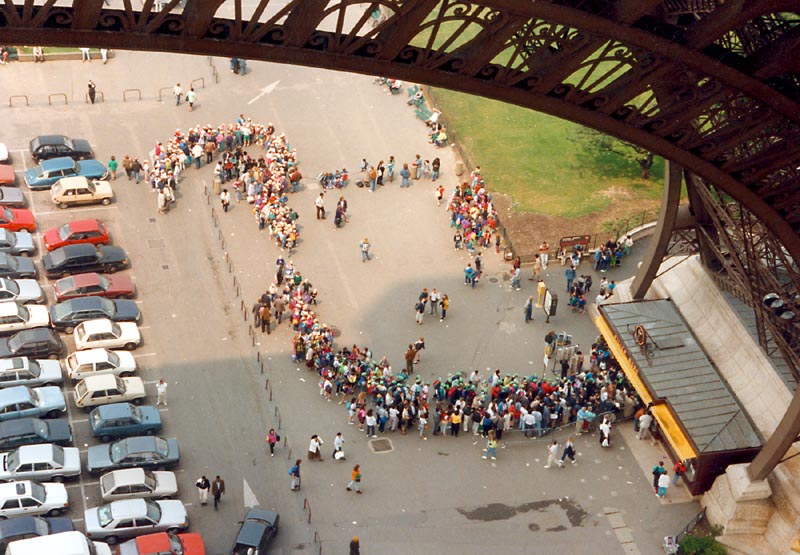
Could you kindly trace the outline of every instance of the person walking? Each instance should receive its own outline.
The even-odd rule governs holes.
[[[266,332],[269,336],[271,333],[271,312],[270,307],[266,305],[262,305],[259,311],[260,323],[261,331],[262,333]]]
[[[409,177],[412,176],[407,163],[404,163],[402,168],[400,172],[401,180],[401,188],[408,188],[410,185]]]
[[[204,474],[201,478],[196,481],[195,485],[198,491],[200,503],[203,506],[207,505],[209,491],[211,487],[211,483]]]
[[[362,475],[360,471],[360,465],[356,464],[353,468],[351,475],[351,479],[350,483],[346,486],[346,490],[349,491],[355,490],[356,494],[362,494],[361,485]]]
[[[104,65],[107,64],[108,58],[108,49],[104,48],[101,48],[100,51],[101,58]]]
[[[358,536],[354,536],[350,543],[350,548],[349,555],[360,555],[360,541]]]
[[[180,83],[176,83],[176,84],[173,88],[173,95],[175,96],[176,102],[176,106],[179,106],[183,95],[183,92]]]
[[[301,477],[300,468],[302,461],[301,459],[296,459],[295,464],[291,467],[289,471],[289,475],[291,476],[290,491],[299,491],[301,486]]]
[[[541,261],[542,269],[546,271],[549,259],[549,246],[546,240],[542,242],[539,247],[539,256]]]
[[[406,370],[406,374],[410,375],[413,371],[413,363],[417,353],[412,344],[408,344],[408,349],[405,354]]]
[[[659,492],[660,480],[662,475],[666,475],[668,472],[664,466],[664,462],[660,461],[657,466],[656,464],[652,469],[653,481],[653,485],[655,493],[658,497]],[[670,480],[667,478],[667,482]]]
[[[344,456],[343,447],[345,441],[341,432],[337,432],[337,433],[333,441],[334,449],[333,448],[332,458],[336,460],[344,460]],[[337,453],[341,453],[341,454],[337,456]]]
[[[222,207],[224,212],[227,212],[230,205],[230,196],[226,187],[220,195],[220,199]]]
[[[544,468],[547,469],[551,468],[554,463],[556,462],[559,445],[557,440],[553,440],[548,447],[548,457],[547,462]]]
[[[186,102],[188,103],[189,107],[189,111],[193,111],[193,107],[196,100],[196,93],[193,88],[192,86],[188,92],[187,91],[186,98]]]
[[[421,358],[421,351],[425,349],[425,342],[424,337],[421,336],[414,344],[415,355],[413,363],[418,364]]]
[[[131,172],[136,184],[140,184],[140,178],[143,167],[141,163],[138,158],[134,158],[131,164]]]
[[[157,397],[157,401],[156,406],[161,405],[163,401],[164,406],[167,406],[167,391],[168,385],[163,378],[159,380],[156,386]]]
[[[534,303],[534,297],[530,295],[523,307],[525,316],[525,324],[533,320],[532,315]]]
[[[682,475],[686,474],[687,467],[684,461],[678,460],[673,468],[674,473],[672,481],[672,485],[677,485]]]
[[[124,158],[122,163],[123,169],[129,181],[131,180],[132,176],[132,165],[133,161],[127,153]]]
[[[80,47],[79,49],[81,53],[81,58],[82,62],[86,62],[87,61],[91,62],[91,59],[90,48],[86,47]]]
[[[214,509],[217,510],[218,506],[221,501],[221,497],[225,494],[225,483],[223,479],[218,475],[217,475],[211,487],[211,492],[214,499]]]
[[[316,215],[316,219],[320,220],[320,219],[324,220],[325,218],[324,192],[320,192],[319,196],[315,199]]]
[[[116,174],[118,167],[118,163],[115,157],[115,156],[112,155],[107,165],[111,176],[112,180],[116,180]]]
[[[639,425],[639,429],[636,436],[638,440],[643,440],[648,438],[648,436],[651,436],[651,431],[650,429],[653,421],[653,417],[649,410],[648,410],[639,417],[638,421]]]
[[[320,462],[324,462],[321,455],[321,449],[322,441],[317,434],[311,436],[308,453],[308,460],[317,460]]]
[[[369,242],[368,237],[364,237],[359,246],[362,260],[362,264],[363,263],[371,259],[369,251],[371,246]]]
[[[557,463],[559,467],[563,467],[565,459],[570,458],[572,465],[577,464],[575,457],[575,449],[574,447],[573,436],[568,437],[564,450],[560,459]]]
[[[274,449],[276,444],[280,441],[280,437],[272,427],[269,431],[266,439],[269,446],[271,456],[274,457]]]
[[[496,460],[497,439],[496,438],[495,432],[493,429],[488,431],[488,436],[487,445],[482,459],[486,460],[490,456],[492,460]]]
[[[91,104],[95,104],[96,92],[96,86],[92,80],[89,80],[88,85],[88,89],[87,93]]]
[[[657,496],[660,498],[666,498],[667,492],[670,485],[670,479],[668,474],[665,470],[665,472],[659,476],[658,481]]]

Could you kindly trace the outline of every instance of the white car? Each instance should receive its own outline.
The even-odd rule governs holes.
[[[129,468],[109,472],[99,477],[102,500],[108,502],[122,499],[141,498],[152,498],[161,499],[176,495],[178,491],[176,476],[173,472],[165,471],[147,471],[141,468]]]
[[[0,163],[4,163],[4,164],[9,162],[9,152],[7,147],[5,143],[0,143]]]
[[[80,475],[81,467],[79,449],[75,447],[62,447],[52,444],[39,444],[37,445],[23,445],[12,451],[0,454],[0,481],[21,480],[27,479],[48,480],[55,482],[60,482],[67,478]]]
[[[73,335],[77,350],[84,350],[94,348],[123,348],[131,351],[141,344],[141,336],[137,324],[133,322],[114,322],[108,319],[96,319],[86,321],[78,325],[74,330]]]
[[[140,377],[131,377],[123,378],[109,374],[96,376],[90,376],[77,383],[73,391],[75,406],[90,411],[93,406],[129,401],[139,405],[146,396],[144,383]]]
[[[45,306],[39,305],[24,305],[15,301],[0,302],[0,334],[7,334],[14,333],[21,330],[42,327],[48,327],[50,323],[49,309]]]
[[[0,359],[0,388],[20,385],[33,386],[60,385],[63,381],[62,367],[58,360],[38,359],[31,359],[27,357],[15,357],[6,359]]]
[[[73,380],[79,380],[91,376],[111,374],[123,377],[129,377],[137,371],[137,364],[132,354],[126,351],[98,348],[72,353],[66,359],[66,369],[68,377]]]
[[[5,518],[21,515],[38,515],[45,514],[49,516],[57,516],[65,512],[68,506],[68,500],[67,491],[63,483],[41,483],[34,481],[27,480],[0,484],[0,517]]]
[[[20,279],[0,278],[0,301],[16,301],[24,304],[33,303],[44,303],[46,299],[43,291],[37,281],[33,279]]]
[[[157,501],[141,499],[129,499],[117,501],[94,508],[87,509],[84,514],[84,522],[87,537],[114,545],[118,540],[148,533],[167,531],[175,533],[187,529],[189,525],[189,518],[185,507],[180,500],[163,500]]]

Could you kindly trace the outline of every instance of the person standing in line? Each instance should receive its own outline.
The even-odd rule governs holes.
[[[163,401],[164,406],[167,406],[167,391],[168,385],[162,377],[156,386],[157,396],[157,401],[156,406],[161,405]]]
[[[449,308],[449,299],[448,295],[444,294],[443,293],[440,303],[442,310],[440,321],[441,322],[443,322],[446,317],[447,311]]]
[[[376,433],[377,419],[374,414],[373,409],[368,409],[366,417],[366,434],[368,437],[375,438],[377,437]]]
[[[179,106],[183,95],[182,87],[181,87],[180,83],[176,83],[176,84],[173,88],[173,95],[175,96],[176,102],[176,106]]]
[[[320,220],[320,219],[324,220],[325,218],[324,192],[320,192],[319,196],[315,199],[316,215],[316,219]]]
[[[426,434],[427,424],[428,426],[427,413],[423,411],[419,415],[418,421],[419,421],[418,427],[419,433],[419,437],[423,439],[423,440],[427,440]]]
[[[638,418],[639,425],[639,429],[636,437],[639,440],[643,440],[648,438],[648,436],[651,436],[651,431],[650,429],[653,421],[653,417],[649,410],[643,414]]]
[[[217,510],[222,497],[225,493],[225,483],[218,474],[211,486],[211,492],[213,496],[214,500],[214,509]]]
[[[227,212],[230,205],[230,196],[228,191],[225,187],[220,195],[221,204],[224,212]]]
[[[267,438],[267,442],[269,446],[271,456],[274,457],[274,449],[276,444],[280,441],[280,437],[272,427],[268,433]]]
[[[386,177],[388,182],[392,182],[394,177],[395,163],[394,156],[390,155],[387,163],[386,172]]]
[[[437,157],[433,159],[432,164],[432,181],[436,181],[439,177],[441,163],[440,159]],[[441,197],[440,200],[441,202]]]
[[[81,54],[81,58],[82,62],[86,62],[87,61],[91,62],[90,48],[86,47],[80,47]]]
[[[565,445],[564,450],[560,459],[557,463],[559,467],[563,467],[564,461],[568,458],[570,459],[572,464],[576,464],[574,443],[571,435],[567,440]]]
[[[411,375],[413,371],[413,363],[417,353],[412,344],[408,344],[408,349],[405,354],[406,370],[406,374]]]
[[[572,285],[574,281],[576,276],[576,272],[574,266],[570,265],[565,269],[565,275],[567,287],[566,289],[567,293],[570,293],[572,289]]]
[[[90,101],[91,101],[91,105],[95,103],[96,93],[96,86],[92,80],[89,80],[88,85],[88,89],[87,93]]]
[[[132,176],[132,165],[133,161],[127,153],[124,158],[122,163],[124,171],[129,181],[131,180]]]
[[[412,173],[411,178],[415,180],[419,180],[421,176],[422,166],[422,162],[421,155],[417,154],[413,163],[412,164]]]
[[[362,263],[370,260],[371,259],[369,251],[371,246],[367,237],[364,237],[360,244],[360,250],[362,261]]]
[[[423,323],[425,309],[425,305],[424,302],[420,300],[415,305],[415,310],[416,314],[415,319],[417,324],[422,325]]]
[[[118,163],[115,157],[115,156],[112,155],[107,165],[111,176],[112,180],[116,180],[116,175],[118,167]]]
[[[409,179],[411,175],[409,168],[407,163],[404,163],[402,168],[400,172],[401,180],[401,188],[408,188],[410,185]]]
[[[556,462],[559,445],[557,440],[553,440],[551,444],[548,447],[548,457],[547,462],[544,468],[547,469],[551,468],[554,462]]]
[[[108,50],[105,48],[100,48],[100,53],[103,64],[107,64],[108,58]]]
[[[271,311],[269,307],[270,306],[262,305],[259,310],[260,324],[262,334],[265,332],[269,335],[271,334]]]
[[[301,486],[301,479],[300,468],[302,461],[301,459],[296,459],[295,464],[291,467],[289,471],[289,475],[291,476],[290,491],[299,491]]]
[[[212,485],[204,474],[200,479],[197,480],[195,485],[198,491],[200,503],[203,506],[207,505],[209,491]]]
[[[652,469],[653,481],[653,485],[655,493],[658,497],[659,492],[660,480],[662,475],[666,475],[668,472],[664,466],[664,462],[660,461],[657,466],[656,464]],[[669,480],[667,477],[667,481]]]
[[[533,320],[532,315],[534,303],[534,297],[530,295],[523,307],[525,315],[525,324]]]
[[[187,93],[186,96],[186,100],[189,106],[189,111],[193,111],[194,104],[196,100],[196,93],[193,88],[194,87],[190,87],[190,89]]]
[[[353,468],[351,475],[351,479],[350,483],[346,486],[346,490],[349,491],[355,490],[357,494],[361,494],[361,482],[362,476],[360,470],[360,465],[356,464]]]
[[[661,498],[666,498],[667,492],[670,485],[670,479],[668,474],[665,470],[665,472],[659,476],[658,481],[657,496]]]
[[[424,337],[420,337],[414,344],[415,355],[413,363],[418,364],[421,358],[421,351],[425,349],[425,344]]]

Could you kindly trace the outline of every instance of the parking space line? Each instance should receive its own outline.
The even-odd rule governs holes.
[[[158,411],[161,412],[168,412],[169,409],[167,408],[158,408]]]
[[[145,330],[150,329],[151,326],[139,326],[138,329],[141,330]]]
[[[72,423],[85,423],[89,421],[88,418],[84,418],[86,419],[75,419],[70,422]]]
[[[78,212],[93,211],[114,209],[118,209],[118,206],[114,205],[107,205],[109,206],[104,206],[88,208],[74,208],[69,210],[68,214],[73,214]],[[65,214],[65,211],[60,209],[59,210],[47,211],[40,212],[39,215]]]
[[[150,353],[146,353],[138,354],[133,354],[134,358],[139,358],[156,356],[158,354],[154,352]]]

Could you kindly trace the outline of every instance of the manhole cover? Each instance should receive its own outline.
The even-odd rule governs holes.
[[[148,239],[147,241],[148,247],[152,249],[163,248],[165,247],[165,241],[162,239]]]
[[[154,223],[156,222],[156,218],[148,218],[150,223]]]
[[[169,266],[167,265],[162,265],[162,270],[169,270]]]
[[[498,281],[499,280],[495,277],[490,277],[489,280],[490,283],[497,283]]]
[[[393,446],[390,439],[381,438],[383,439],[373,439],[369,441],[369,446],[372,451],[376,453],[382,453],[389,452],[393,451]]]

